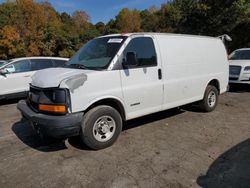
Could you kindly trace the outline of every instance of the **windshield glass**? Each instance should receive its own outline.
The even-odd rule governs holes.
[[[234,52],[230,55],[229,59],[232,60],[250,60],[250,50],[239,50]]]
[[[90,41],[85,45],[71,58],[67,64],[67,66],[74,68],[95,69],[105,69],[107,68],[114,57],[127,37],[123,36],[118,36],[116,37],[109,37],[97,38]]]

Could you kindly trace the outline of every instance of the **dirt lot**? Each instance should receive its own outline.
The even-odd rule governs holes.
[[[219,105],[216,111],[208,114],[199,112],[195,107],[186,107],[179,109],[175,109],[140,118],[126,123],[124,130],[116,144],[110,148],[99,151],[92,151],[85,147],[78,138],[72,138],[66,141],[46,143],[42,142],[26,122],[20,122],[21,117],[13,101],[0,105],[0,187],[118,187],[189,187],[250,187],[250,92],[241,87],[220,97]]]

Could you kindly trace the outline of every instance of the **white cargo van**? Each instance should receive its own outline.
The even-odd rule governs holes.
[[[208,37],[168,34],[144,33],[133,33],[135,34],[113,35],[105,36],[93,39],[77,52],[75,56],[68,62],[68,66],[64,68],[53,68],[37,72],[33,77],[30,87],[29,97],[27,101],[19,101],[18,108],[24,117],[28,119],[36,130],[46,136],[59,137],[67,137],[80,135],[86,145],[93,149],[101,149],[112,145],[118,137],[122,129],[122,122],[127,120],[187,104],[199,101],[203,110],[207,112],[214,110],[218,102],[218,95],[226,92],[229,78],[229,65],[224,45],[220,39]]]

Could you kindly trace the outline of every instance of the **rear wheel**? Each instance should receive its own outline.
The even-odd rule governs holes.
[[[203,100],[200,102],[200,106],[202,110],[206,112],[210,112],[214,110],[216,107],[218,103],[218,97],[219,93],[216,87],[211,85],[208,85],[205,92]]]
[[[110,106],[106,106],[102,105],[104,106],[98,106],[92,109],[85,114],[83,120],[81,128],[82,128],[81,137],[84,143],[89,147],[94,150],[103,149],[112,145],[117,139],[121,132],[122,128],[122,120],[120,115],[118,111]]]

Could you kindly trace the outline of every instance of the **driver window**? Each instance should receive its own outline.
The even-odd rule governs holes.
[[[126,56],[133,52],[136,56],[137,60],[138,63],[136,67],[146,67],[157,66],[157,62],[156,53],[153,40],[149,37],[139,37],[131,40],[127,47],[125,49],[123,53],[123,62],[125,62],[128,60],[125,58],[129,56]]]

